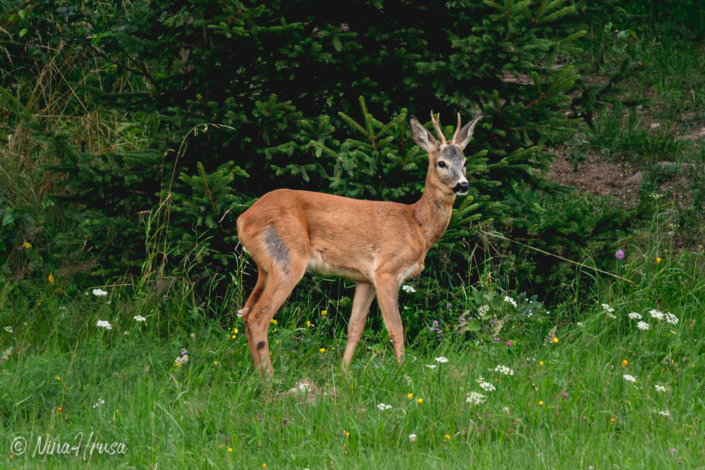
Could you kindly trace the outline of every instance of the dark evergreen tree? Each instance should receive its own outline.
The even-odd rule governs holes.
[[[467,120],[478,113],[485,115],[466,154],[473,156],[474,200],[460,200],[450,228],[440,245],[445,251],[471,233],[471,221],[481,219],[525,236],[534,222],[523,216],[522,188],[553,192],[557,188],[540,177],[553,158],[544,148],[547,142],[573,132],[579,118],[588,116],[611,91],[582,88],[571,62],[586,5],[567,0],[515,1],[466,0],[436,4],[412,0],[364,0],[339,4],[320,0],[267,2],[198,0],[154,0],[118,4],[72,0],[39,3],[33,7],[33,33],[39,40],[60,44],[110,65],[98,80],[79,84],[83,93],[93,93],[105,105],[129,110],[136,116],[154,116],[149,145],[136,158],[128,155],[93,155],[65,150],[70,144],[64,135],[35,128],[62,161],[48,170],[68,174],[67,187],[76,212],[96,214],[94,228],[120,227],[120,235],[139,233],[140,215],[167,203],[169,214],[180,213],[169,220],[169,238],[192,246],[210,239],[205,263],[217,256],[224,264],[235,248],[234,220],[253,198],[280,187],[332,192],[352,197],[413,202],[421,196],[425,158],[413,144],[406,124],[408,113],[427,118],[431,109],[441,114],[450,134],[458,112]],[[96,237],[83,239],[118,269],[144,257],[144,236]],[[218,202],[211,200],[213,188],[217,186]],[[557,237],[554,244],[575,243]],[[122,92],[125,82],[132,84],[129,92]],[[636,71],[628,66],[620,77]]]

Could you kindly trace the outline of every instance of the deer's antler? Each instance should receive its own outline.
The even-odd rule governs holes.
[[[447,142],[445,137],[440,128],[440,112],[438,115],[438,119],[437,121],[435,117],[433,111],[431,111],[431,118],[435,128],[438,136],[442,143],[442,144],[447,145]]]
[[[458,120],[457,127],[452,139],[451,143],[454,144],[456,143],[456,139],[461,128],[461,118],[460,113],[457,114]]]

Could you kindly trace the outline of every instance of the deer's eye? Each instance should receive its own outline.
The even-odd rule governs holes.
[[[445,162],[441,161],[438,162],[438,167],[441,168],[445,168],[446,166]]]

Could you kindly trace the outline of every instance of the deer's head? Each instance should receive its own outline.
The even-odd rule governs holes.
[[[431,118],[439,139],[434,138],[430,132],[420,124],[413,115],[410,119],[410,125],[415,142],[428,153],[429,159],[428,181],[444,193],[450,194],[467,195],[469,186],[466,176],[466,159],[463,154],[463,150],[471,140],[474,128],[477,123],[483,116],[480,116],[461,128],[461,118],[458,112],[458,124],[452,140],[448,142],[441,131],[439,123],[440,114],[437,121],[432,111]]]

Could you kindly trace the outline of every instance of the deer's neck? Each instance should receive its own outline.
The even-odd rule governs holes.
[[[414,215],[423,232],[427,250],[437,242],[441,238],[449,224],[452,214],[452,208],[456,195],[453,193],[444,192],[441,188],[435,186],[428,174],[426,182],[424,193],[419,201],[412,206]]]

